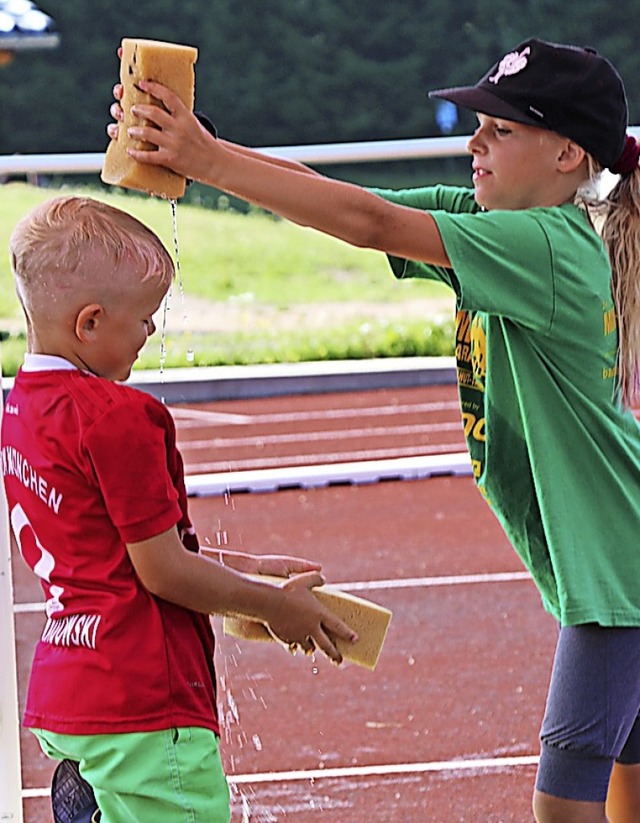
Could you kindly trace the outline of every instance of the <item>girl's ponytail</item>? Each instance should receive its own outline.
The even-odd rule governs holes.
[[[619,343],[618,366],[618,381],[621,400],[625,406],[630,406],[637,397],[640,390],[640,166],[636,165],[632,172],[622,175],[608,196],[604,207],[604,220],[601,231],[610,258],[612,270],[612,287],[617,319]]]

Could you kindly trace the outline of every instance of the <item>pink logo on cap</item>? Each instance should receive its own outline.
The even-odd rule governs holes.
[[[487,79],[496,85],[502,77],[516,74],[523,70],[527,66],[528,62],[527,57],[530,53],[530,47],[527,47],[519,53],[516,51],[509,53],[500,61],[497,72],[492,76]]]

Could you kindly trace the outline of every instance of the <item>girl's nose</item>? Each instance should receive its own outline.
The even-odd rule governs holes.
[[[480,129],[477,129],[467,142],[467,151],[472,154],[480,152],[482,149],[482,139],[480,133]]]

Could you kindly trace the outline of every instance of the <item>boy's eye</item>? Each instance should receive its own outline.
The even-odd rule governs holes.
[[[505,127],[496,126],[495,129],[496,134],[500,136],[505,136],[511,133],[511,130]]]

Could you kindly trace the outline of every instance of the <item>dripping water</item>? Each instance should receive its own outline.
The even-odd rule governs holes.
[[[173,198],[170,202],[172,213],[173,237],[177,277],[181,303],[183,331],[187,332],[187,314],[185,302],[185,292],[180,259],[177,224],[177,201]],[[186,353],[186,358],[188,362],[193,362],[195,358],[195,353],[190,346]]]
[[[177,277],[181,302],[183,327],[186,327],[187,321],[187,315],[185,305],[185,293],[182,275],[179,248],[177,220],[177,200],[171,198],[170,202],[172,214],[173,238]]]
[[[177,279],[181,304],[183,329],[186,333],[188,319],[185,302],[185,292],[181,266],[178,235],[177,214],[177,199],[169,199],[171,210],[174,253]],[[160,347],[160,362],[159,366],[161,381],[164,382],[164,370],[166,359],[166,343],[168,319],[168,313],[170,309],[170,303],[173,293],[173,286],[170,287],[164,299]],[[193,349],[189,348],[186,354],[186,360],[193,363],[195,355]]]

